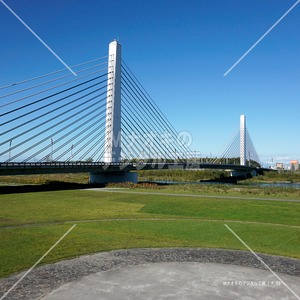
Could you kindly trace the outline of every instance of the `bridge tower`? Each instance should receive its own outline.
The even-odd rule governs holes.
[[[246,125],[246,116],[244,115],[240,115],[240,129],[239,133],[240,143],[240,165],[242,166],[246,166],[247,164],[247,159],[246,155],[247,151],[247,142],[246,138],[247,134]],[[247,170],[233,170],[235,171],[231,171],[231,176],[235,177],[246,178],[257,175],[256,172]]]
[[[105,143],[104,162],[109,163],[120,162],[121,158],[121,45],[116,41],[114,41],[109,44],[108,69],[108,82],[107,91],[106,114],[106,126]]]
[[[240,118],[240,165],[246,166],[246,117],[245,115],[241,115]]]
[[[108,164],[121,163],[121,45],[115,40],[109,44],[108,67],[107,95],[106,102],[106,111],[105,148],[103,160]],[[129,172],[115,171],[116,172],[94,173],[90,173],[90,183],[101,183],[124,182],[137,182],[137,173],[133,172]]]

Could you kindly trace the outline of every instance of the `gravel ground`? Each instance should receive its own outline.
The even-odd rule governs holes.
[[[257,268],[262,269],[266,269],[261,262],[254,257],[250,252],[230,250],[191,248],[170,248],[166,249],[140,249],[118,250],[107,252],[103,252],[91,255],[87,255],[76,258],[34,268],[7,296],[6,299],[40,299],[52,291],[67,283],[77,280],[85,276],[99,272],[120,268],[124,266],[129,266],[149,263],[172,262],[190,262],[217,263],[237,265]],[[259,254],[262,260],[275,272],[300,277],[300,260],[283,257]],[[0,280],[0,297],[2,297],[24,273],[24,272]]]

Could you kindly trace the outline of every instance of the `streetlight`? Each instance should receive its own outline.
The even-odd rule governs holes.
[[[52,162],[53,160],[53,140],[51,137],[51,158],[50,156]]]
[[[9,143],[9,163],[11,159],[11,152],[12,138]]]
[[[249,166],[251,166],[250,153],[250,151],[248,151],[249,161]]]
[[[70,161],[72,159],[73,155],[73,149],[74,145],[72,143],[71,148],[71,154]]]

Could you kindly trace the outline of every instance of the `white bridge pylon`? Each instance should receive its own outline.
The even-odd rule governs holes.
[[[108,80],[107,91],[106,114],[106,129],[105,140],[104,163],[117,163],[121,161],[121,45],[116,41],[114,41],[109,44]]]
[[[249,133],[246,124],[246,115],[240,115],[240,120],[239,129],[230,143],[226,146],[225,150],[221,152],[222,153],[210,162],[213,163],[220,163],[233,164],[235,165],[239,163],[240,166],[256,166],[256,167],[260,166],[260,160],[258,155],[253,144]]]
[[[240,118],[240,165],[245,166],[246,164],[246,117],[245,115],[241,115]]]
[[[106,98],[106,118],[105,137],[104,162],[109,164],[114,163],[121,163],[121,45],[115,40],[109,44],[108,71],[107,100]],[[100,183],[125,182],[130,182],[137,183],[137,172],[127,172],[97,173],[90,172],[90,183]]]

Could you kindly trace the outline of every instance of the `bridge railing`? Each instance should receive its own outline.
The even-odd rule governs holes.
[[[114,162],[110,163],[100,162],[89,162],[78,161],[74,162],[0,162],[0,168],[36,168],[43,167],[56,168],[54,167],[61,168],[67,167],[92,166],[118,166],[125,165],[122,163],[118,163]],[[126,165],[134,165],[131,163],[126,163]]]

